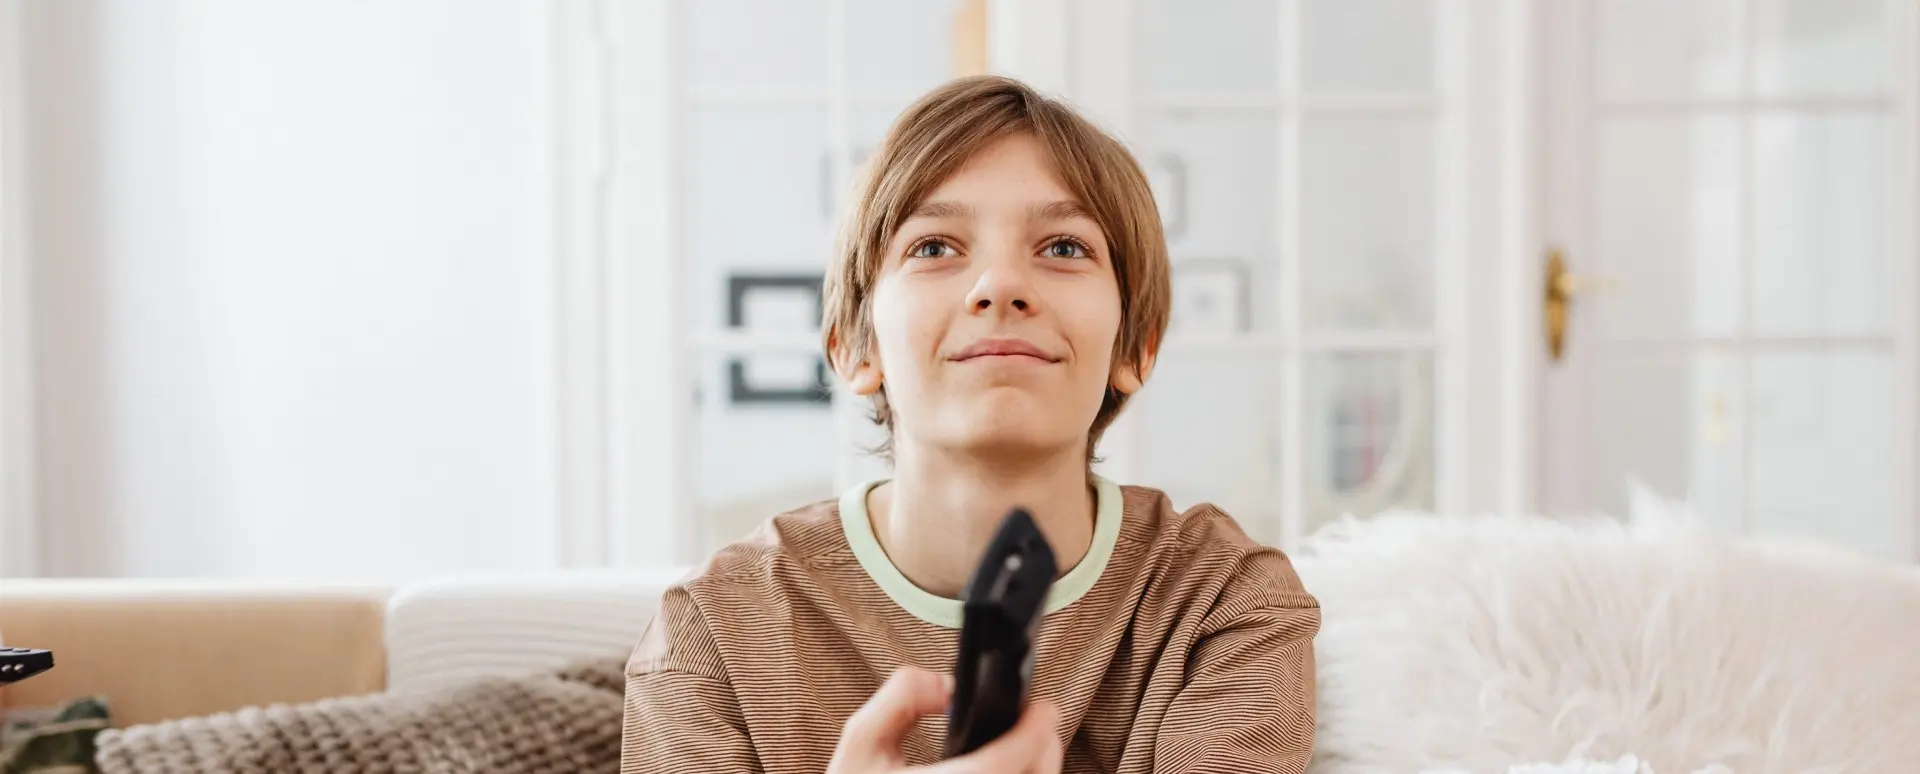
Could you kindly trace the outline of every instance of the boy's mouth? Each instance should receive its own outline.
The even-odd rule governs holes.
[[[977,341],[953,354],[949,359],[955,361],[965,361],[986,358],[1015,358],[1032,359],[1048,363],[1059,362],[1060,358],[1054,356],[1030,342],[1014,338],[991,338]]]

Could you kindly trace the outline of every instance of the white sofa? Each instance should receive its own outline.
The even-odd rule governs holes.
[[[1325,622],[1318,643],[1320,729],[1315,773],[1495,771],[1530,762],[1567,766],[1538,771],[1652,772],[1909,771],[1920,756],[1920,604],[1920,572],[1804,544],[1732,542],[1674,522],[1553,522],[1536,519],[1447,519],[1404,513],[1333,528],[1295,556],[1301,575],[1323,605]],[[662,591],[682,569],[444,578],[393,589],[131,581],[0,581],[0,641],[55,649],[59,667],[0,694],[0,705],[41,705],[84,694],[108,695],[121,725],[263,704],[382,690],[410,691],[479,675],[550,669],[578,659],[622,657],[637,640]]]

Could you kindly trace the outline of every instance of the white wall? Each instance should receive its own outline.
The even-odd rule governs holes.
[[[13,0],[0,0],[0,577],[32,574],[37,571],[39,541],[35,513],[31,380],[30,294],[25,253],[23,165],[24,161],[22,103],[20,95],[20,45],[18,4]]]
[[[384,3],[28,0],[24,10],[38,391],[44,572],[56,575],[265,575],[402,577],[442,571],[547,566],[553,554],[544,403],[547,397],[538,120],[541,60],[534,4],[523,0],[390,0]]]

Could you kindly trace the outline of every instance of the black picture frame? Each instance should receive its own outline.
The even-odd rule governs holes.
[[[824,406],[831,402],[830,373],[824,357],[815,357],[814,384],[800,388],[764,388],[753,385],[747,377],[747,364],[745,356],[735,356],[727,362],[729,402],[735,405]],[[814,306],[815,331],[823,306],[822,291],[823,277],[820,273],[742,273],[730,275],[727,280],[726,322],[729,329],[745,329],[752,326],[746,318],[746,301],[751,294],[761,291],[783,291],[808,294]]]

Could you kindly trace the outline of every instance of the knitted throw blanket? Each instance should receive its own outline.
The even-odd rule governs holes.
[[[534,774],[619,771],[624,659],[580,665],[548,674],[481,679],[438,690],[338,698],[297,705],[281,705],[105,731],[98,736],[96,760],[101,774],[250,774],[272,772],[361,772],[368,774],[450,774],[472,772]]]

